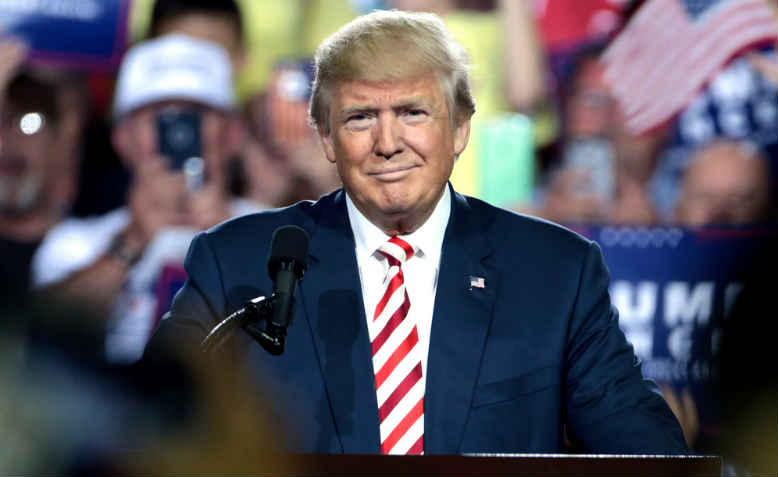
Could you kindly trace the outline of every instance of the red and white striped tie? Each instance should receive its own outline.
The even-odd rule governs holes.
[[[376,307],[371,327],[371,343],[379,413],[381,448],[383,454],[423,454],[424,410],[424,389],[418,333],[416,324],[406,317],[410,306],[410,301],[406,290],[401,265],[415,253],[414,248],[403,240],[394,236],[377,250],[388,259],[389,268],[384,283],[385,292]]]

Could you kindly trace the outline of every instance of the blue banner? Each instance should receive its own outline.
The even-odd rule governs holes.
[[[129,0],[0,0],[0,33],[21,38],[31,49],[30,59],[66,66],[97,70],[113,69],[117,66],[126,45]]]
[[[610,296],[620,315],[620,324],[642,362],[643,375],[659,384],[668,399],[695,416],[687,416],[702,438],[718,433],[718,413],[712,390],[718,371],[715,363],[722,335],[722,327],[746,281],[768,243],[776,238],[776,229],[686,229],[671,227],[643,227],[586,226],[571,228],[599,243],[611,275]]]

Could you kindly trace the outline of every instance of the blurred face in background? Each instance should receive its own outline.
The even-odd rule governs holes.
[[[594,57],[584,61],[578,70],[574,79],[573,91],[567,102],[567,112],[566,127],[567,133],[571,138],[602,136],[607,134],[611,129],[614,115],[617,108],[614,100],[604,81],[604,68]]]
[[[158,115],[166,110],[193,112],[199,116],[202,159],[204,160],[206,182],[226,186],[226,161],[237,152],[242,140],[239,119],[229,112],[219,110],[195,103],[183,101],[165,101],[147,105],[129,113],[118,121],[113,130],[113,139],[116,150],[130,169],[136,168],[140,161],[159,155]]]
[[[164,20],[160,24],[158,36],[174,33],[184,34],[192,38],[213,42],[223,47],[227,52],[230,58],[234,72],[239,71],[244,59],[244,51],[241,39],[236,30],[233,19],[226,15],[193,12]]]
[[[769,219],[770,201],[768,178],[769,173],[767,163],[764,158],[736,143],[723,142],[708,147],[697,153],[691,161],[684,178],[682,192],[676,208],[676,218],[679,223],[689,226],[720,225],[737,225],[763,223]]]
[[[618,179],[627,179],[642,183],[648,180],[653,173],[659,148],[664,141],[665,129],[660,129],[640,135],[633,134],[627,127],[626,118],[605,82],[604,75],[604,67],[595,56],[590,59],[584,60],[577,73],[574,82],[574,90],[567,103],[567,133],[571,139],[583,139],[600,138],[610,142],[616,162],[614,173],[618,175]]]
[[[18,103],[24,99],[9,97],[0,113],[0,212],[13,215],[22,215],[45,205],[50,197],[57,177],[63,172],[58,161],[67,162],[59,150],[60,135],[57,118],[34,108],[30,108]]]

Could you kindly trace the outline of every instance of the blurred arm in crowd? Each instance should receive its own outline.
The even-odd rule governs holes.
[[[19,40],[0,36],[0,254],[3,258],[0,267],[2,302],[21,304],[26,301],[29,287],[30,265],[34,253],[47,232],[67,215],[76,194],[81,140],[87,112],[85,84],[83,77],[78,73],[27,62],[28,47]]]
[[[505,48],[504,47],[505,63],[504,73],[505,95],[509,104],[514,111],[531,114],[539,104],[547,100],[548,91],[547,84],[545,56],[536,31],[536,26],[531,10],[531,2],[525,1],[499,0],[498,5],[504,24]]]
[[[254,130],[266,149],[280,161],[287,173],[287,185],[286,196],[282,202],[284,206],[298,201],[315,199],[341,186],[335,166],[324,158],[318,137],[308,122],[308,101],[310,93],[312,74],[311,66],[307,59],[296,61],[282,61],[274,69],[267,91],[252,104]],[[249,175],[256,174],[262,171],[251,171]],[[256,187],[255,194],[260,190]]]

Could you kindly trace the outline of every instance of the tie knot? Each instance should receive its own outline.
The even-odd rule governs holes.
[[[378,251],[386,257],[390,264],[401,264],[415,254],[415,248],[405,241],[397,236],[393,236],[386,242],[379,247]]]

